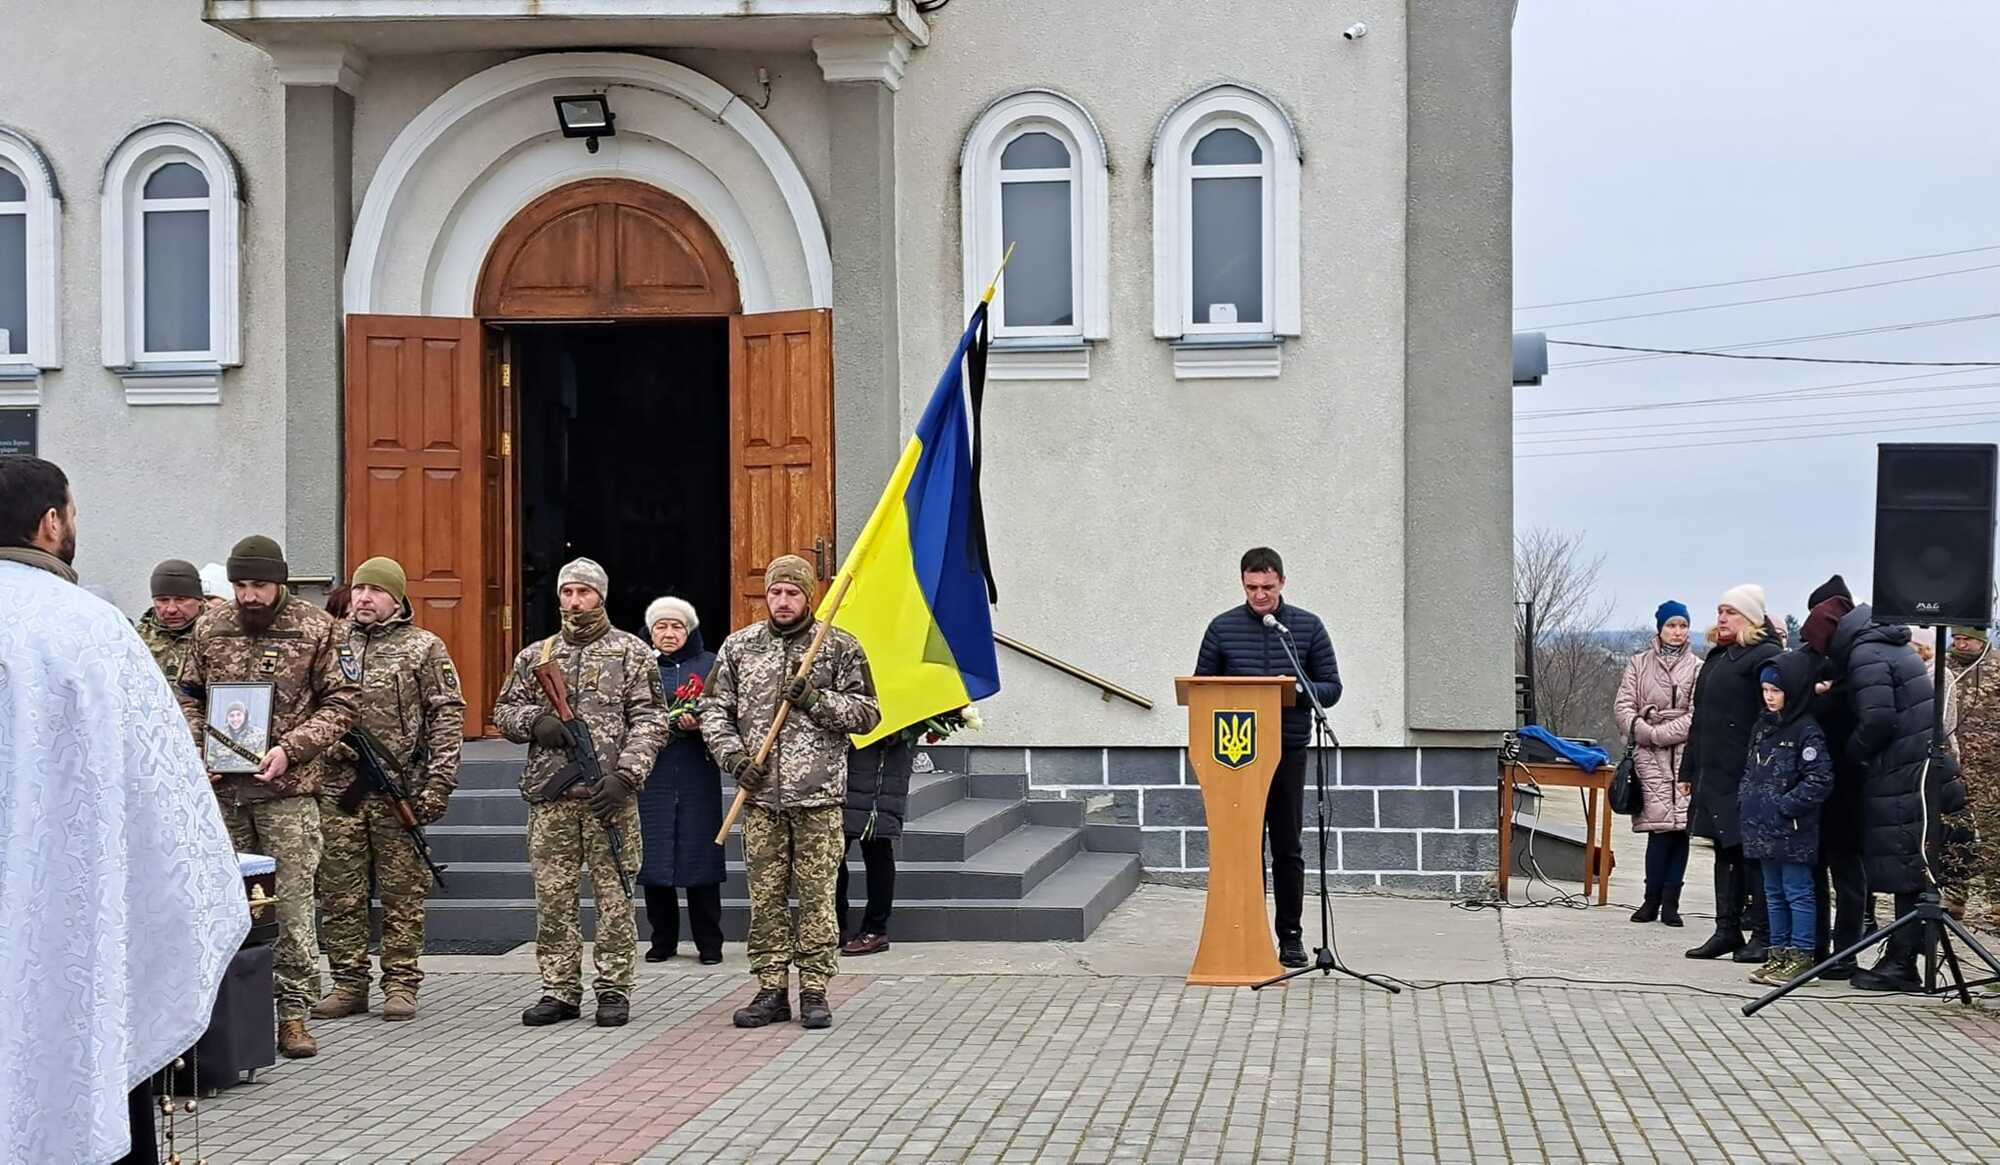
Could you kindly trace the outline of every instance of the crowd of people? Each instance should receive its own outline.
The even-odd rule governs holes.
[[[1987,628],[1954,627],[1949,646],[1946,747],[1933,759],[1935,685],[1930,664],[1907,626],[1879,624],[1837,574],[1811,593],[1794,643],[1769,615],[1761,586],[1741,584],[1720,596],[1705,658],[1695,655],[1691,611],[1677,600],[1658,606],[1654,643],[1630,658],[1619,686],[1614,714],[1631,752],[1642,795],[1632,828],[1647,834],[1645,896],[1631,921],[1682,927],[1681,896],[1692,836],[1712,842],[1716,929],[1686,957],[1754,964],[1753,982],[1779,985],[1854,945],[1873,929],[1873,895],[1892,895],[1897,917],[1913,909],[1925,890],[1940,890],[1957,910],[1984,876],[1970,845],[1975,833],[1962,769],[1977,781],[2000,765],[2000,666],[1989,662]],[[1821,973],[1867,991],[1919,990],[1917,929],[1907,928],[1892,936],[1878,962],[1864,970],[1850,954]]]
[[[419,830],[443,817],[458,780],[466,702],[445,642],[414,624],[404,567],[386,556],[362,562],[340,590],[338,615],[294,595],[283,549],[267,536],[244,537],[215,571],[168,559],[150,575],[151,607],[134,623],[81,585],[74,568],[78,519],[68,477],[50,461],[0,457],[0,585],[12,595],[0,687],[0,753],[6,806],[43,806],[27,816],[0,813],[0,838],[28,829],[5,854],[8,885],[43,885],[53,853],[103,853],[117,886],[144,863],[190,899],[161,909],[153,927],[183,925],[170,947],[183,966],[143,968],[181,990],[177,1016],[121,1064],[82,1064],[58,1082],[96,1074],[82,1126],[103,1144],[116,1138],[99,1103],[106,1071],[132,1087],[201,1034],[225,963],[248,928],[249,901],[232,859],[218,885],[171,863],[257,853],[276,860],[273,974],[278,1052],[291,1059],[317,1055],[308,1022],[370,1012],[370,898],[381,902],[381,1019],[406,1022],[418,1014],[426,902],[434,876]],[[583,881],[588,872],[595,904],[595,1023],[615,1027],[628,1022],[637,940],[631,878],[643,888],[654,962],[678,950],[678,891],[686,895],[698,959],[721,962],[722,777],[744,791],[744,861],[750,901],[748,958],[760,990],[733,1022],[750,1028],[791,1019],[790,976],[797,967],[800,1023],[810,1029],[832,1025],[827,989],[841,954],[884,950],[895,874],[886,839],[900,828],[916,725],[857,752],[850,741],[878,727],[880,712],[862,645],[841,628],[817,629],[812,566],[786,554],[765,571],[767,618],[730,635],[710,654],[691,603],[664,595],[646,610],[650,644],[609,624],[607,571],[583,557],[559,575],[560,632],[521,651],[492,712],[493,724],[528,751],[521,781],[536,899],[541,996],[521,1017],[531,1027],[580,1017]],[[92,813],[130,801],[133,789],[186,810],[172,852]],[[859,840],[868,870],[868,910],[844,945],[845,853]],[[49,929],[0,951],[38,967],[76,935]],[[50,892],[85,905],[103,896],[86,861],[62,863],[80,882]],[[125,735],[165,715],[178,727],[133,755]],[[26,1081],[47,1066],[7,1054],[0,1070]],[[123,993],[96,988],[91,997],[125,1003]],[[108,968],[72,951],[98,977]],[[322,995],[321,949],[332,976]]]

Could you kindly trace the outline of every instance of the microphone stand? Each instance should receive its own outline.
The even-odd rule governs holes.
[[[1318,895],[1323,944],[1316,948],[1314,962],[1308,966],[1287,972],[1252,986],[1255,991],[1315,972],[1328,975],[1336,971],[1394,994],[1400,994],[1400,988],[1383,979],[1349,968],[1339,961],[1334,950],[1331,898],[1327,880],[1327,762],[1325,745],[1330,742],[1336,750],[1339,745],[1323,705],[1297,652],[1288,628],[1268,614],[1266,618],[1279,634],[1279,640],[1295,672],[1295,682],[1310,704],[1314,721],[1313,749],[1317,798],[1319,869]]]

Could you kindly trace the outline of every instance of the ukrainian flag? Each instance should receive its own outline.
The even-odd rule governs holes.
[[[866,652],[883,715],[875,731],[853,739],[861,747],[998,691],[1000,685],[989,607],[997,598],[988,557],[979,487],[980,449],[979,414],[983,397],[987,346],[987,305],[982,302],[975,310],[877,506],[845,560],[820,617],[844,578],[849,589],[831,622],[856,636]]]

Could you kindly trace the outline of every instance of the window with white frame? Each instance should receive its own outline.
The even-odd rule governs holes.
[[[125,380],[130,404],[212,403],[218,401],[221,371],[240,363],[240,186],[233,158],[211,134],[185,123],[164,121],[133,133],[115,150],[106,168],[103,207],[103,360]]]
[[[60,367],[60,328],[57,281],[60,198],[52,171],[35,143],[15,131],[0,126],[0,381],[33,381],[40,371]],[[34,387],[0,387],[6,404],[33,403]]]
[[[966,308],[969,313],[1012,245],[1014,252],[997,287],[990,318],[995,344],[988,373],[997,379],[1079,379],[1088,376],[1088,342],[1108,336],[1108,165],[1102,137],[1088,115],[1074,101],[1048,90],[1030,90],[1000,99],[979,115],[967,137],[961,164],[962,233]]]
[[[1154,142],[1155,332],[1161,338],[1186,342],[1189,352],[1176,355],[1177,376],[1276,376],[1280,338],[1300,333],[1299,164],[1297,138],[1289,119],[1271,98],[1241,85],[1213,86],[1180,103],[1164,117]]]

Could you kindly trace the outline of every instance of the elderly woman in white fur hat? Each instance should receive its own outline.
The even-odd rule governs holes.
[[[652,938],[644,960],[657,963],[676,956],[680,929],[676,887],[685,892],[691,935],[701,964],[720,964],[722,942],[720,892],[725,873],[724,848],[713,843],[722,821],[721,776],[704,744],[691,705],[697,685],[704,684],[716,656],[705,648],[695,608],[682,598],[668,596],[655,599],[644,612],[648,636],[656,652],[664,692],[671,711],[669,737],[638,800],[643,840],[643,862],[637,879],[643,891]]]

